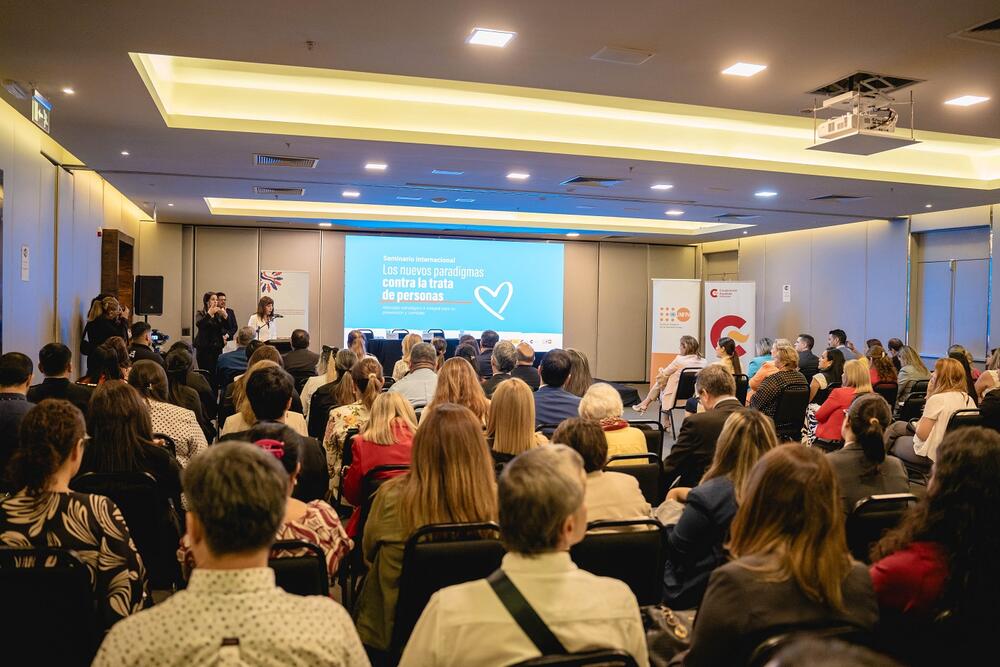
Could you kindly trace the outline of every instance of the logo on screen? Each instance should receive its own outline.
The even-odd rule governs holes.
[[[509,304],[513,294],[513,285],[509,280],[501,283],[494,289],[481,285],[476,287],[474,291],[475,300],[488,312],[496,318],[500,320],[504,320],[502,314],[506,309]],[[500,304],[500,295],[506,287],[506,296]],[[489,302],[483,298],[483,293],[488,294],[490,298]]]
[[[710,330],[710,341],[713,348],[718,347],[719,339],[723,337],[729,337],[738,343],[746,342],[749,337],[741,332],[740,328],[746,325],[746,320],[738,315],[724,315],[717,320],[712,326]],[[743,356],[747,352],[740,344],[735,349],[737,356]]]

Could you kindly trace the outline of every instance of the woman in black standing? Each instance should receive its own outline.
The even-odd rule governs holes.
[[[129,337],[128,320],[128,309],[121,306],[116,297],[103,293],[93,300],[88,315],[88,322],[84,328],[81,340],[81,353],[86,356],[88,360],[87,366],[89,374],[89,357],[95,350],[109,338],[117,336],[127,342]]]
[[[224,335],[227,330],[227,315],[225,310],[218,307],[216,292],[206,292],[203,296],[203,309],[197,312],[196,317],[197,332],[194,341],[197,362],[200,369],[207,371],[214,378],[216,364],[224,346]]]

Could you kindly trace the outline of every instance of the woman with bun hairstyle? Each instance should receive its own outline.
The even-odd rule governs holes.
[[[884,398],[877,394],[870,393],[858,396],[850,406],[843,421],[841,432],[844,443],[843,448],[830,454],[828,458],[840,483],[840,491],[846,513],[850,513],[859,501],[869,496],[878,494],[909,493],[908,479],[901,461],[894,457],[887,457],[884,442],[885,431],[891,422],[891,410]]]

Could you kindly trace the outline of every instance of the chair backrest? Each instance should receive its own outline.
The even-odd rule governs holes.
[[[904,421],[908,421],[919,418],[922,414],[924,406],[926,402],[926,394],[921,392],[911,392],[898,410],[897,419]]]
[[[629,425],[638,428],[643,432],[646,438],[647,451],[657,455],[657,457],[662,459],[664,428],[662,423],[657,420],[630,420]]]
[[[268,564],[275,573],[275,581],[278,586],[289,593],[306,596],[311,595],[329,596],[329,579],[324,552],[318,545],[302,540],[280,540],[273,544]]]
[[[749,389],[749,377],[745,374],[737,374],[733,377],[736,385],[735,396],[742,405],[746,405],[747,396]]]
[[[514,667],[584,667],[588,666],[615,667],[636,667],[637,663],[631,655],[626,652],[615,649],[603,649],[592,651],[559,655],[542,656],[519,663]]]
[[[435,592],[449,586],[485,578],[499,568],[505,551],[499,540],[499,526],[493,522],[464,524],[435,524],[421,527],[409,537],[404,548],[392,640],[392,652],[401,652],[423,610]]]
[[[179,517],[169,500],[162,494],[154,477],[147,472],[119,472],[115,473],[85,473],[71,481],[70,486],[74,491],[107,496],[117,505],[129,529],[129,533],[145,565],[151,587],[155,589],[168,589],[182,581],[180,570],[175,554],[181,535]]]
[[[929,380],[918,380],[913,383],[911,390],[911,393],[921,393],[926,394],[928,390],[929,386]]]
[[[908,508],[918,500],[916,496],[907,493],[874,495],[858,501],[846,520],[846,534],[849,549],[856,560],[865,563],[869,562],[869,552],[873,544],[879,540],[886,531],[898,525]]]
[[[392,387],[395,382],[395,377],[394,379],[391,375],[387,375],[383,377],[383,381],[382,392],[385,392]]]
[[[950,417],[946,427],[946,433],[959,428],[973,426],[983,426],[983,419],[979,409],[963,409],[955,412]]]
[[[330,392],[326,391],[315,391],[311,399],[307,429],[309,436],[321,440],[324,438],[326,426],[328,424],[330,412],[336,407],[336,402]]]
[[[797,440],[801,437],[801,433],[809,400],[809,390],[807,385],[803,384],[788,385],[783,389],[778,399],[774,419],[777,433],[780,439],[790,439]]]
[[[161,433],[154,433],[152,438],[161,440],[164,442],[164,446],[171,454],[176,459],[176,444],[174,440],[169,436],[165,434]]]
[[[316,372],[311,369],[307,370],[295,370],[289,372],[293,379],[296,392],[301,393],[305,385],[309,379],[316,376]]]
[[[873,391],[884,398],[890,407],[895,405],[898,394],[898,383],[879,383],[873,386]]]
[[[213,385],[211,373],[207,369],[193,368],[192,370],[196,373],[204,377],[206,381],[208,381],[211,387]]]
[[[551,437],[552,435],[558,427],[560,423],[542,423],[537,426],[535,430],[542,433],[547,437]]]
[[[769,664],[780,651],[797,640],[808,637],[823,640],[838,640],[864,646],[871,643],[871,635],[855,626],[834,626],[825,628],[809,628],[793,629],[770,637],[761,642],[752,653],[746,667],[763,667]]]
[[[661,503],[666,491],[664,487],[661,461],[656,454],[652,453],[640,454],[622,455],[611,457],[605,467],[607,471],[622,473],[635,477],[645,498],[651,505],[656,506]],[[611,465],[612,462],[628,461],[629,463],[622,465]]]
[[[626,583],[634,593],[640,605],[658,604],[662,596],[662,580],[664,564],[664,553],[662,525],[655,518],[614,521],[596,521],[588,524],[588,532],[582,541],[572,547],[569,554],[578,567],[599,576],[616,578]]]
[[[688,399],[692,398],[695,394],[696,375],[703,369],[699,367],[688,367],[681,370],[679,375],[676,393],[674,399],[674,403],[673,408],[682,407]]]
[[[364,527],[371,510],[376,494],[381,485],[393,478],[408,471],[410,466],[405,464],[375,466],[366,473],[361,482],[361,502],[359,512],[359,518],[356,530],[355,544],[362,544]]]
[[[52,548],[14,548],[0,547],[0,587],[4,602],[0,607],[0,643],[11,664],[20,663],[14,656],[30,656],[32,665],[64,665],[85,667],[91,663],[101,639],[101,626],[89,573],[85,565],[72,551]]]

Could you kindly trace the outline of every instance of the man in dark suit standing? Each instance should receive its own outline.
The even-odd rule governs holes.
[[[67,400],[87,415],[93,388],[87,385],[77,384],[70,380],[73,370],[71,349],[60,343],[48,343],[39,351],[39,370],[46,376],[41,383],[30,387],[27,393],[27,401],[36,404],[46,399],[60,399]]]
[[[807,383],[811,381],[813,376],[819,372],[819,358],[812,351],[815,342],[814,337],[808,334],[802,333],[797,337],[794,347],[798,353],[799,361],[799,371],[805,376]]]
[[[480,353],[478,356],[478,369],[480,377],[484,379],[488,379],[492,376],[493,372],[491,364],[491,360],[493,349],[500,339],[498,332],[491,330],[487,330],[482,332],[480,340]]]
[[[685,418],[675,443],[663,464],[667,484],[672,485],[676,479],[679,486],[688,487],[696,486],[713,460],[717,440],[730,413],[744,409],[735,396],[735,382],[733,377],[723,366],[714,364],[701,369],[696,378],[696,393],[706,411]]]
[[[285,369],[295,377],[307,374],[315,375],[320,356],[308,349],[310,344],[310,337],[308,332],[302,329],[295,329],[292,333],[290,339],[292,350],[285,354],[283,358]]]
[[[216,292],[217,302],[217,307],[226,311],[227,316],[224,321],[223,338],[225,342],[229,342],[235,338],[238,329],[238,325],[234,311],[228,308],[226,303],[227,299],[226,294],[222,292]]]
[[[5,478],[5,469],[10,458],[19,445],[18,435],[20,423],[25,414],[35,405],[25,398],[33,375],[33,364],[26,355],[14,351],[0,356],[0,492],[7,491],[13,492],[18,490],[11,488]]]

